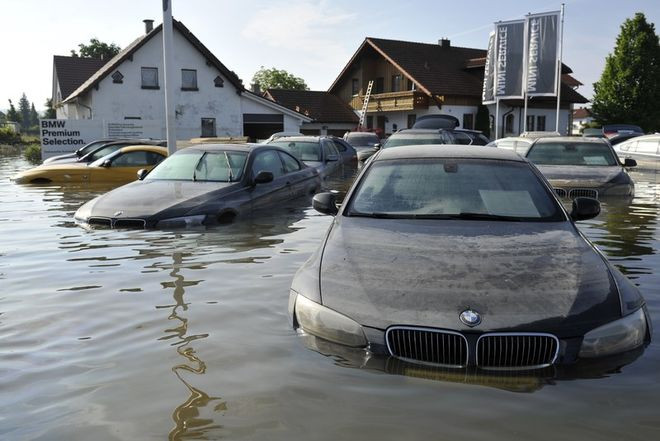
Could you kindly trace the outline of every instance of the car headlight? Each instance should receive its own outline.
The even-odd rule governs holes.
[[[159,221],[156,225],[157,228],[180,228],[185,227],[198,226],[202,225],[205,219],[206,219],[206,215],[194,215],[192,216],[187,216],[164,219]]]
[[[298,295],[296,299],[295,308],[296,317],[302,329],[318,337],[337,343],[352,347],[365,347],[368,343],[361,325],[349,318],[320,304],[308,299],[302,295]]]
[[[592,358],[615,354],[627,351],[635,348],[641,346],[644,342],[647,332],[647,325],[645,313],[643,308],[639,308],[637,311],[621,319],[611,322],[592,330],[585,335],[582,344],[578,357],[587,358]]]
[[[611,184],[630,184],[631,181],[629,176],[626,172],[622,171],[615,176],[606,183]]]

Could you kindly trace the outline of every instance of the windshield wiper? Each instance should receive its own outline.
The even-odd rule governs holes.
[[[508,216],[485,213],[461,212],[461,213],[449,215],[450,218],[472,220],[485,220],[508,221],[514,221],[519,222],[523,220],[520,217]]]
[[[233,182],[233,173],[230,161],[226,151],[225,150],[224,155],[228,166],[229,172],[229,182]]]
[[[451,215],[441,214],[426,214],[404,213],[396,213],[374,212],[350,212],[348,216],[367,217],[389,219],[450,219],[453,217]]]

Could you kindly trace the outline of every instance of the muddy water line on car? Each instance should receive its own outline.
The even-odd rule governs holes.
[[[197,439],[423,439],[646,439],[660,439],[660,352],[658,331],[660,314],[660,175],[657,171],[633,172],[638,192],[632,203],[606,203],[597,219],[580,224],[587,236],[641,288],[655,324],[654,340],[637,361],[598,378],[554,379],[550,377],[493,380],[457,374],[431,375],[412,369],[398,371],[409,375],[392,375],[376,369],[355,368],[353,364],[309,350],[289,327],[286,310],[288,290],[293,274],[318,245],[331,220],[306,206],[291,206],[254,221],[209,229],[167,231],[85,230],[71,222],[76,208],[101,190],[19,186],[9,183],[8,176],[29,166],[19,157],[3,156],[0,163],[0,439]]]

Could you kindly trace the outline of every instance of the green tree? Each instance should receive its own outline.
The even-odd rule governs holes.
[[[6,115],[7,122],[8,121],[14,122],[18,122],[20,121],[20,117],[17,111],[16,110],[14,105],[11,99],[9,99],[9,109]]]
[[[71,55],[75,57],[90,58],[97,58],[103,60],[108,60],[116,55],[120,52],[121,48],[113,43],[108,44],[100,41],[95,38],[91,38],[89,44],[82,43],[78,45],[80,51],[71,50]]]
[[[267,69],[262,66],[254,75],[252,79],[252,84],[257,84],[262,91],[270,88],[296,90],[309,90],[309,88],[303,79],[293,75],[284,70],[279,70],[273,67],[274,68]]]
[[[617,123],[639,124],[646,132],[660,130],[660,63],[660,43],[653,24],[647,22],[643,13],[636,13],[632,19],[626,19],[617,38],[614,52],[607,56],[604,70],[599,81],[594,84],[594,95],[592,109],[596,119],[600,124]]]
[[[24,92],[18,102],[19,120],[20,123],[23,128],[27,128],[31,126],[30,111],[30,103]]]
[[[0,111],[0,124],[3,124],[6,120],[6,116],[4,112]]]
[[[56,111],[54,107],[53,106],[52,100],[51,98],[47,98],[45,105],[46,109],[44,114],[44,118],[47,119],[55,119],[56,117]]]
[[[39,115],[35,108],[34,103],[31,103],[30,112],[30,126],[38,126],[39,122]]]

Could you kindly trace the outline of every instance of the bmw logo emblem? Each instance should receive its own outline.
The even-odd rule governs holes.
[[[470,327],[476,326],[480,324],[482,319],[479,313],[470,309],[463,311],[459,316],[461,322]]]

